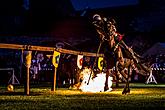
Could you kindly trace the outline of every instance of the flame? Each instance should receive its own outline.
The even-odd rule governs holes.
[[[96,75],[97,76],[93,78],[91,77],[90,76],[91,72],[92,72],[93,75],[93,73],[92,70],[90,69],[85,68],[81,73],[81,74],[83,78],[82,82],[79,89],[83,91],[84,92],[105,92],[104,89],[106,78],[106,73],[103,73],[103,72]],[[112,87],[112,80],[113,78],[109,76],[108,79],[108,85],[109,89],[106,91],[110,91],[112,90],[111,85]],[[90,77],[90,79],[88,78]],[[89,84],[88,82],[89,80]]]

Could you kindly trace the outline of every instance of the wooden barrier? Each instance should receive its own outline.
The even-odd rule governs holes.
[[[31,51],[29,50],[42,51],[58,51],[58,52],[67,54],[80,55],[89,56],[94,57],[98,56],[96,57],[102,57],[105,55],[103,54],[99,54],[88,52],[77,51],[65,49],[52,47],[47,47],[39,46],[25,45],[11,44],[0,43],[0,48],[13,49],[23,50],[27,50]]]
[[[95,57],[102,57],[105,55],[103,54],[98,54],[98,52],[95,53],[85,52],[70,50],[60,48],[48,47],[38,46],[26,45],[10,44],[0,43],[0,48],[7,49],[12,49],[23,50],[25,53],[27,50],[27,53],[30,53],[30,54],[25,55],[25,56],[27,59],[26,58],[26,63],[28,63],[27,69],[26,72],[26,82],[24,90],[27,96],[28,95],[29,95],[30,90],[29,81],[29,70],[31,63],[31,56],[31,51],[35,50],[36,51],[57,51],[61,53],[69,54],[78,55],[90,56]],[[56,76],[54,75],[53,91],[55,91],[55,87],[56,85],[55,86],[56,82],[55,84],[56,80]],[[56,74],[56,70],[55,68],[55,72]]]

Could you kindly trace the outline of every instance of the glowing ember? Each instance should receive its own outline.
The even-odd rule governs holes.
[[[91,73],[91,69],[86,69],[88,68],[84,69],[81,73],[82,77],[83,76],[82,80],[83,79],[79,89],[80,89],[84,92],[104,92],[104,88],[106,79],[106,73],[100,73],[96,75],[97,76],[93,78],[93,76],[91,76],[90,80],[89,78]],[[106,91],[110,91],[112,90],[111,85],[112,87],[112,77],[109,76],[108,79],[108,85],[109,89]],[[88,82],[89,80],[89,84]]]

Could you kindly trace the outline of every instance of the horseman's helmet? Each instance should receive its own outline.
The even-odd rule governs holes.
[[[94,16],[93,14],[93,20],[96,21],[101,21],[102,19],[100,15],[99,14],[95,14]]]

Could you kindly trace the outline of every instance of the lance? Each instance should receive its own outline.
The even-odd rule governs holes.
[[[99,51],[100,53],[101,46],[103,42],[103,40],[102,40],[99,45],[98,49],[97,50],[95,59],[91,72],[88,80],[87,85],[89,85],[89,83],[92,73],[92,69],[93,71],[95,64],[96,66],[96,62],[98,57]]]

